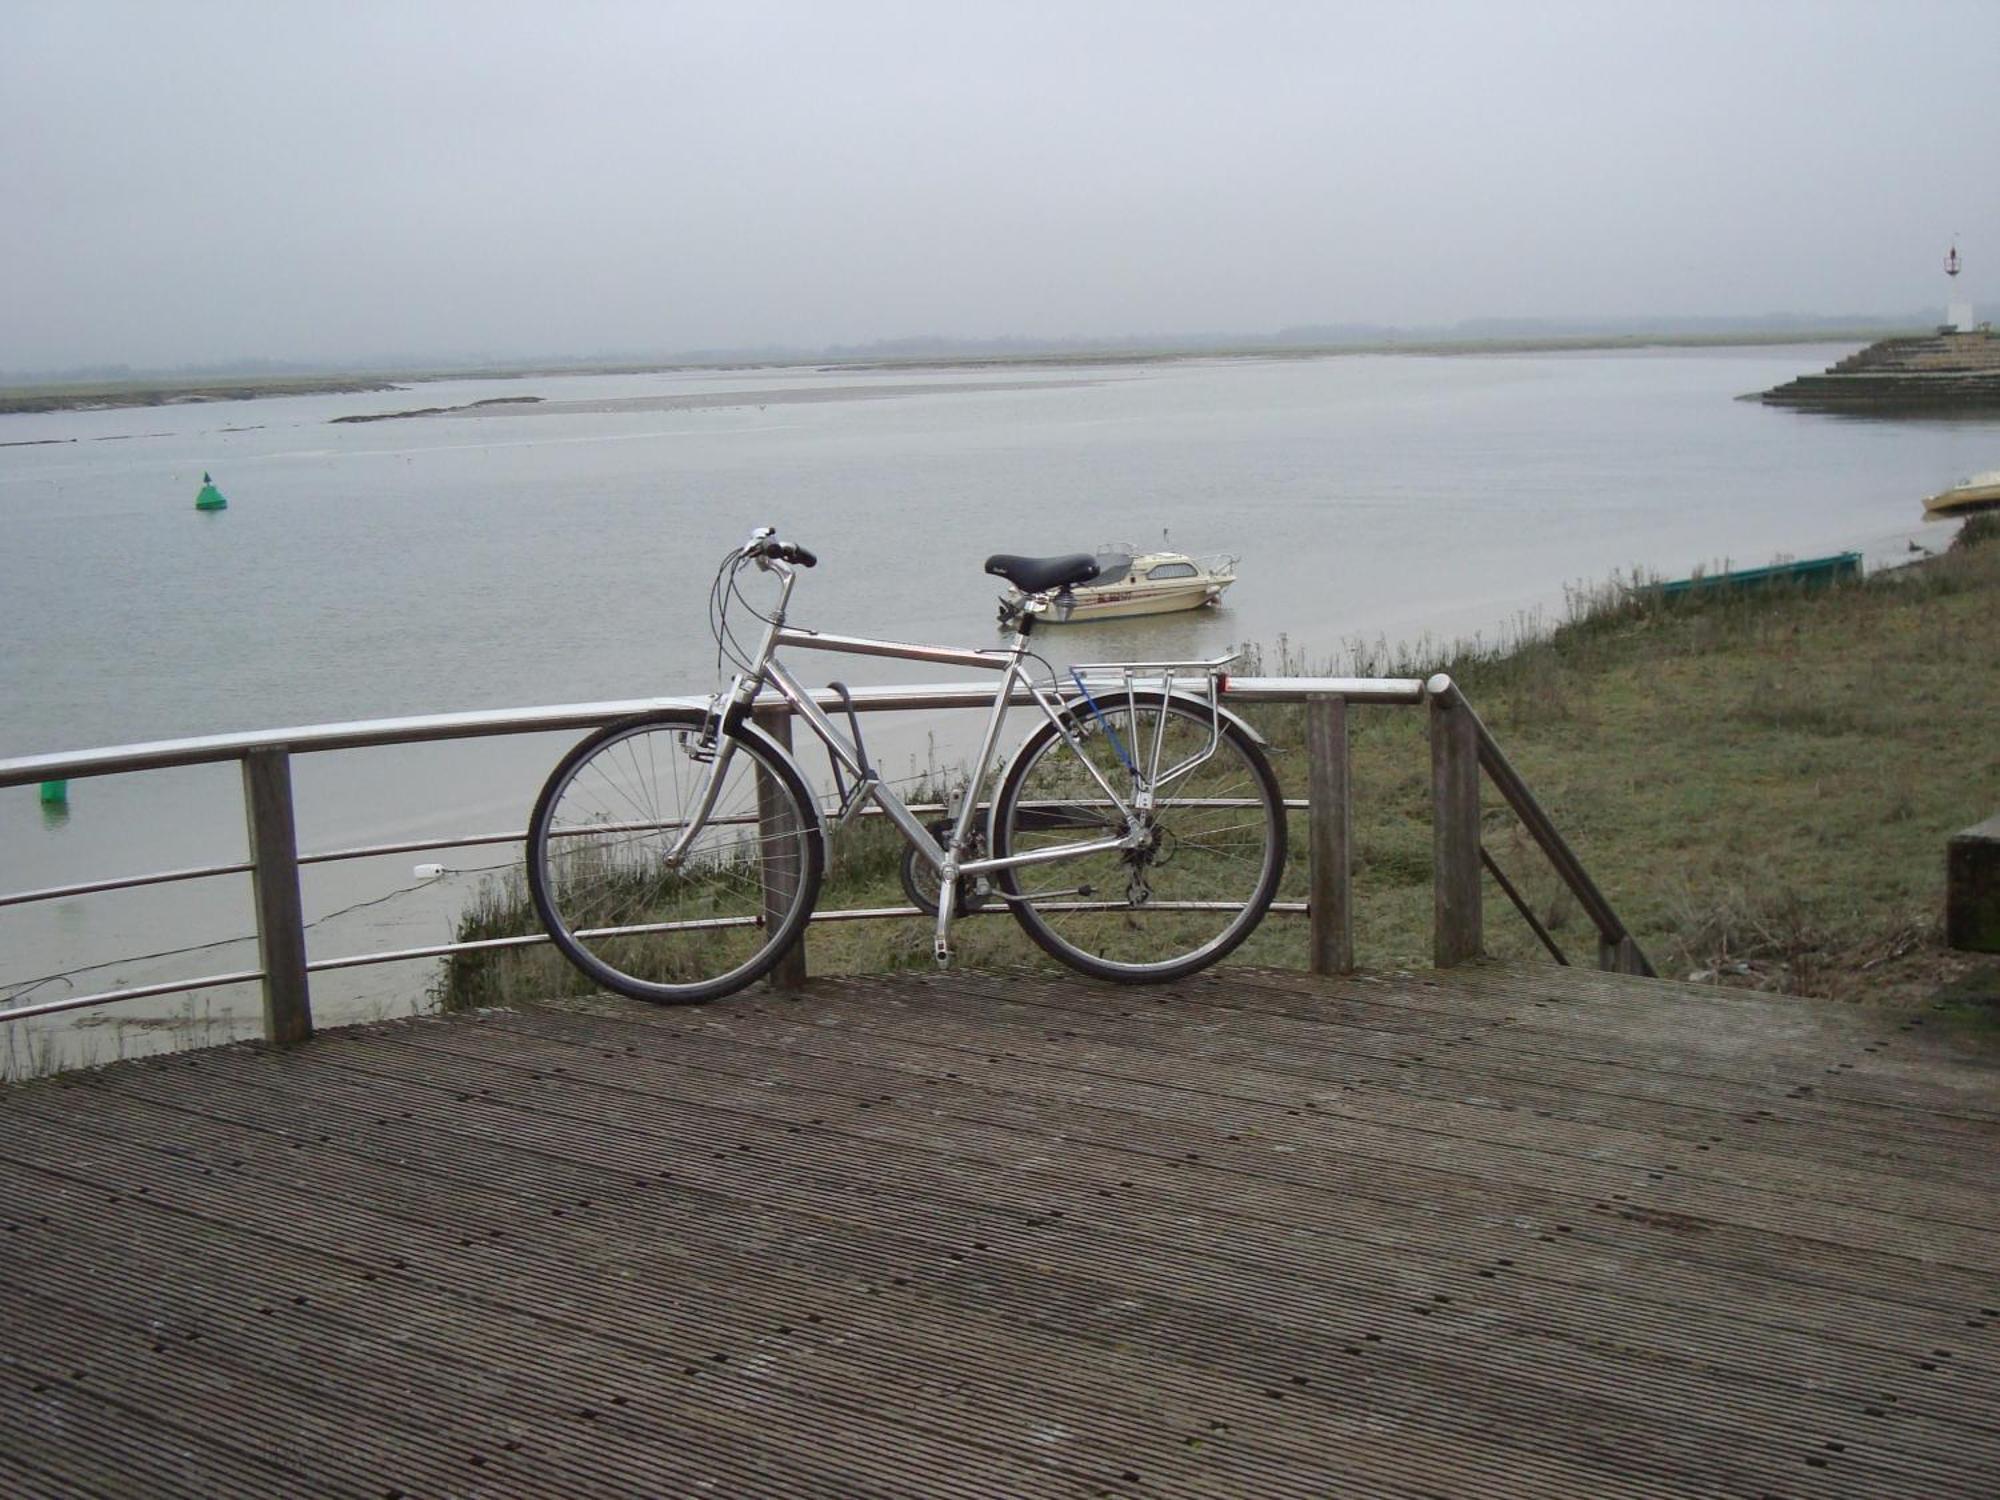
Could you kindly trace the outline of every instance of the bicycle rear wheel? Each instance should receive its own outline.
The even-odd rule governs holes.
[[[1043,950],[1084,973],[1118,982],[1158,982],[1184,977],[1226,956],[1256,927],[1273,900],[1286,858],[1285,813],[1275,776],[1256,742],[1226,718],[1217,726],[1207,705],[1157,694],[1108,698],[1100,704],[1102,719],[1087,709],[1072,709],[1066,722],[1092,767],[1125,797],[1135,784],[1127,755],[1149,776],[1156,765],[1163,777],[1151,813],[1140,813],[1147,839],[1138,847],[1004,870],[998,880],[1018,921]],[[1128,825],[1089,769],[1053,726],[1045,723],[1028,736],[1004,778],[996,799],[994,853],[1001,858],[1125,834]]]
[[[822,836],[810,791],[776,745],[753,727],[738,728],[720,746],[721,782],[713,809],[677,867],[664,860],[696,810],[710,766],[692,756],[704,718],[694,711],[677,711],[611,725],[574,746],[552,773],[534,808],[527,843],[527,876],[534,903],[556,946],[579,970],[610,990],[659,1004],[701,1003],[738,990],[765,974],[800,936],[817,896],[825,863]]]

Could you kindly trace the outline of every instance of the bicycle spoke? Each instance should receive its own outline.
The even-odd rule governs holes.
[[[568,956],[600,983],[654,999],[702,998],[746,982],[770,962],[775,941],[795,929],[817,891],[818,829],[796,809],[768,824],[759,782],[781,787],[786,805],[797,795],[754,741],[739,741],[718,763],[722,780],[709,815],[675,865],[667,862],[705,792],[710,766],[688,756],[688,722],[670,720],[605,732],[580,747],[550,781],[531,831],[531,884],[553,934]]]
[[[1112,747],[1112,738],[1143,748],[1142,769],[1153,762],[1176,769],[1155,791],[1151,813],[1139,813],[1130,847],[1055,861],[1033,875],[1011,870],[1002,880],[1017,916],[1045,950],[1085,971],[1123,980],[1175,977],[1214,960],[1242,939],[1268,905],[1283,858],[1283,813],[1272,778],[1254,746],[1229,727],[1218,737],[1211,716],[1188,704],[1141,698],[1104,707],[1102,721],[1093,718],[1080,750],[1115,787],[1131,787],[1137,779]],[[1052,732],[1029,738],[1001,796],[1003,852],[1012,855],[1054,849],[1129,830],[1109,809],[1077,752]]]

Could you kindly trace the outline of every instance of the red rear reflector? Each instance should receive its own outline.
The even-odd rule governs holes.
[[[1225,694],[1229,691],[1230,683],[1228,673],[1219,673],[1217,678],[1218,694]]]

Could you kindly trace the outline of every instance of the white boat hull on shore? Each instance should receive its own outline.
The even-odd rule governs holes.
[[[1926,499],[1925,506],[1927,517],[1947,517],[2000,508],[2000,471],[1991,471],[1975,475],[1956,486]]]

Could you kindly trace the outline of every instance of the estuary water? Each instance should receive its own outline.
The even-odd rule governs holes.
[[[1374,356],[892,371],[797,368],[439,382],[384,393],[0,417],[0,757],[242,729],[455,710],[708,692],[716,678],[705,604],[715,561],[754,524],[774,524],[821,555],[795,596],[794,619],[829,631],[968,645],[997,640],[987,553],[1087,550],[1117,540],[1237,556],[1240,581],[1218,611],[1046,632],[1052,656],[1205,655],[1282,637],[1320,667],[1362,642],[1499,635],[1618,571],[1661,575],[1858,549],[1877,567],[1944,544],[1950,529],[1922,523],[1920,497],[2000,460],[2000,423],[1829,419],[1731,399],[1830,363],[1847,349],[1817,346],[1438,357]],[[238,878],[0,909],[0,996],[32,1000],[254,965],[246,884]],[[0,893],[242,858],[241,786],[232,766],[72,783],[67,809],[44,809],[31,787],[0,792]],[[295,773],[303,850],[520,826],[563,736],[301,757]],[[459,903],[514,852],[505,846],[311,868],[304,881],[314,957],[446,941]],[[221,1039],[255,1020],[255,994],[221,991],[5,1028],[0,1065],[17,1071],[147,1049],[174,1031]],[[329,1021],[420,1007],[430,977],[422,965],[389,965],[316,980],[316,1008]],[[890,769],[959,753],[921,726],[882,729]],[[843,656],[794,667],[855,684],[941,675]],[[192,509],[205,470],[231,501],[215,515]],[[334,418],[428,407],[472,409],[359,424]],[[434,858],[452,873],[419,882],[412,863]]]

